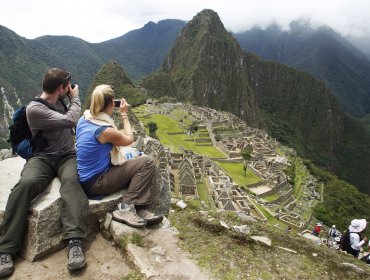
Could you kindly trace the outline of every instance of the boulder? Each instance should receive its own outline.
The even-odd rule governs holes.
[[[55,178],[48,187],[45,192],[35,198],[30,207],[30,215],[28,219],[28,228],[25,237],[23,249],[21,255],[26,259],[30,261],[36,260],[64,246],[62,228],[60,217],[61,201],[59,192],[60,182],[58,178]],[[0,161],[0,222],[2,221],[8,197],[13,186],[18,182],[25,160],[19,157],[16,157]],[[101,200],[89,200],[88,233],[98,232],[100,228],[100,221],[104,219],[107,213],[112,211],[120,200],[122,195],[125,190],[108,196]],[[153,207],[156,213],[168,215],[169,207],[169,189],[159,184],[162,182],[158,180],[154,190],[155,195],[153,201]]]

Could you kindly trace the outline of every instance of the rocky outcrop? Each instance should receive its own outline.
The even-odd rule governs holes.
[[[64,246],[62,228],[60,218],[61,204],[61,200],[59,192],[60,182],[56,177],[52,182],[44,193],[37,197],[32,203],[30,207],[30,215],[28,219],[28,226],[21,255],[29,261],[33,261],[43,256]],[[18,157],[0,161],[0,220],[2,221],[7,199],[11,189],[18,182],[25,160]],[[103,219],[107,213],[113,210],[121,198],[124,191],[110,195],[101,200],[89,200],[89,206],[88,233],[98,232],[100,228],[99,221]],[[156,212],[167,215],[169,207],[161,204],[168,202],[168,189],[156,183],[155,188],[156,195],[153,202]]]

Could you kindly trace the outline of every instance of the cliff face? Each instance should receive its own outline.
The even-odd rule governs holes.
[[[315,79],[307,73],[298,71],[278,63],[263,61],[253,55],[245,53],[246,69],[246,76],[256,96],[264,118],[263,122],[270,133],[280,141],[295,147],[302,154],[309,158],[315,157],[321,164],[325,164],[335,170],[338,169],[338,163],[335,157],[334,153],[342,139],[343,131],[343,119],[344,115],[340,109],[337,102],[323,83]]]
[[[217,14],[210,10],[204,10],[193,18],[183,29],[175,44],[165,59],[162,65],[162,69],[169,74],[174,82],[177,86],[178,90],[177,94],[180,99],[191,101],[201,106],[205,106],[220,110],[228,111],[247,121],[251,126],[259,126],[259,111],[254,94],[248,83],[245,74],[243,52],[236,41],[225,29]]]

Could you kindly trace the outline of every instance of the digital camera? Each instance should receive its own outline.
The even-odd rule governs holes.
[[[121,99],[114,99],[114,107],[120,107],[121,101]]]

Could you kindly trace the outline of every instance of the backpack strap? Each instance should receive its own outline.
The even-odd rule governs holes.
[[[61,102],[66,112],[68,111],[68,108],[64,100],[64,99],[61,98],[57,99]]]
[[[46,101],[45,99],[39,97],[35,97],[32,101],[35,101],[43,104],[51,110],[52,110],[56,111],[56,107]],[[33,144],[38,142],[42,142],[41,140],[41,136],[42,130],[38,130],[36,134],[30,141],[32,144],[33,146]]]
[[[56,111],[56,110],[55,106],[54,106],[46,101],[45,99],[38,97],[37,97],[32,100],[43,104],[49,108],[50,109]]]

